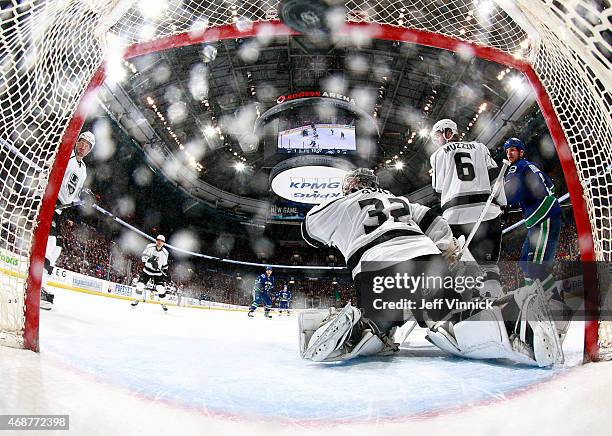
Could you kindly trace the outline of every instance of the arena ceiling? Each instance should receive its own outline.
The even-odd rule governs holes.
[[[271,39],[264,44],[254,39],[231,39],[170,49],[133,58],[126,62],[127,77],[123,81],[106,86],[101,98],[111,115],[146,151],[160,147],[167,150],[203,181],[228,193],[258,199],[270,197],[268,179],[269,166],[265,161],[261,147],[254,152],[240,144],[235,128],[250,129],[255,117],[276,104],[278,96],[300,91],[327,90],[355,98],[359,105],[378,120],[380,133],[377,150],[370,158],[370,166],[376,169],[386,187],[397,193],[410,193],[429,184],[428,160],[431,150],[426,132],[439,118],[453,118],[457,123],[464,140],[475,140],[486,131],[498,128],[502,109],[517,92],[518,75],[501,65],[464,54],[395,41],[373,40],[361,45],[335,44],[305,36],[285,36]],[[512,115],[512,130],[522,129],[520,114]],[[246,171],[238,172],[234,169],[237,162],[245,163]],[[134,131],[138,127],[147,134],[138,136]],[[400,170],[394,166],[399,160],[404,165]],[[510,118],[502,114],[501,121],[505,124]],[[498,117],[495,127],[491,121]]]

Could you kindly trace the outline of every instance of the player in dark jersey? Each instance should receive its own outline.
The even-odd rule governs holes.
[[[256,309],[262,302],[264,305],[264,317],[268,318],[272,318],[269,312],[272,306],[272,301],[269,293],[274,290],[274,284],[275,280],[272,274],[273,271],[271,266],[267,266],[265,273],[260,274],[257,278],[253,290],[253,301],[250,307],[248,314],[249,317],[253,317]]]
[[[290,315],[289,310],[289,304],[291,300],[292,296],[291,292],[288,288],[287,284],[285,284],[282,290],[279,291],[276,296],[277,302],[278,300],[279,315],[282,315],[283,309],[286,313],[288,317]]]
[[[553,276],[553,262],[558,244],[562,223],[561,207],[554,193],[554,185],[551,179],[534,164],[525,158],[526,149],[522,141],[516,138],[510,138],[503,144],[508,159],[512,164],[505,175],[504,186],[508,203],[520,205],[528,232],[521,251],[520,266],[526,278],[526,284],[530,284],[538,278],[548,296],[561,301],[562,297],[556,288]]]

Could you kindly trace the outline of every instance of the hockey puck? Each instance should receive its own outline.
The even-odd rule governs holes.
[[[301,33],[313,35],[330,33],[330,16],[336,12],[334,11],[343,9],[344,2],[336,0],[282,0],[279,5],[279,17],[283,23],[292,29]]]

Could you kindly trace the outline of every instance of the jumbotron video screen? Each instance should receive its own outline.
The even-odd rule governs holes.
[[[302,152],[334,154],[346,154],[356,151],[356,138],[354,125],[326,124],[312,124],[295,127],[291,129],[280,131],[278,135],[278,152],[283,153],[298,153]]]

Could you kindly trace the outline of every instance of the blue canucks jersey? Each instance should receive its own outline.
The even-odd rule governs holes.
[[[266,273],[262,273],[257,277],[254,288],[255,291],[265,292],[267,293],[274,288],[274,278],[272,274],[268,277]]]
[[[291,293],[288,289],[284,289],[280,291],[279,291],[276,296],[277,300],[282,301],[287,301],[291,300]]]
[[[541,171],[531,162],[525,159],[520,159],[509,167],[504,180],[504,186],[508,204],[520,204],[527,228],[530,228],[541,223],[545,218],[559,216],[561,213],[561,209],[558,201],[554,194],[554,184],[547,174]]]

